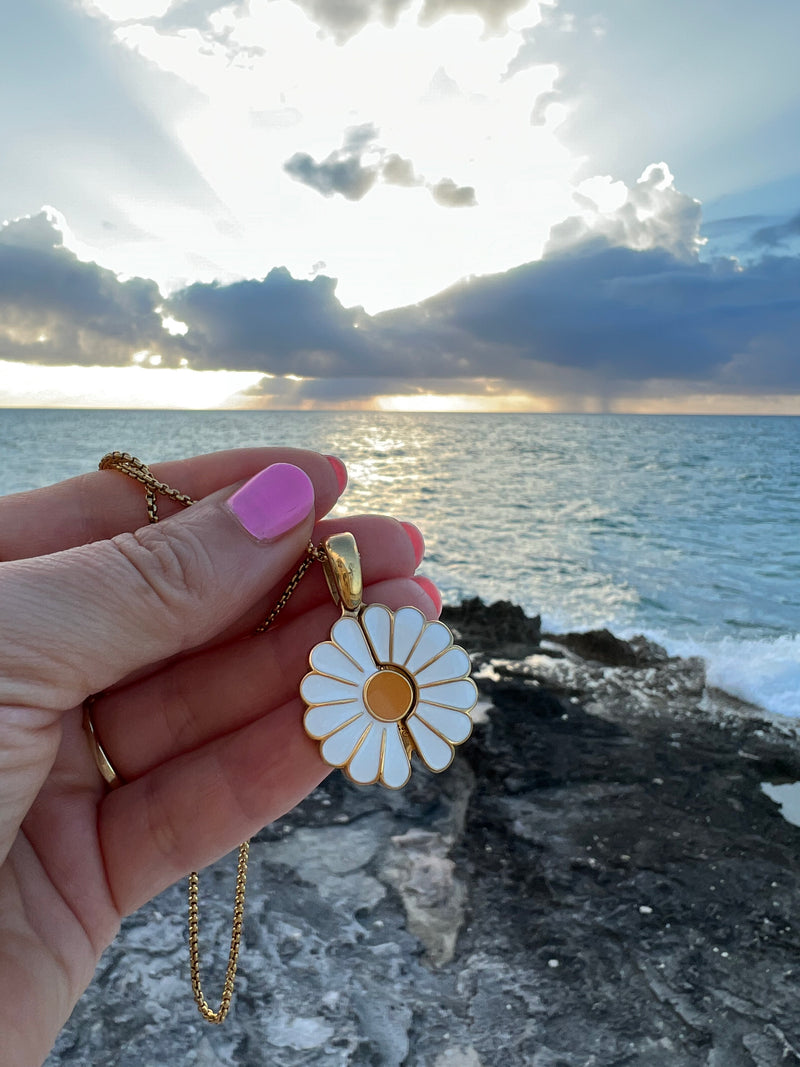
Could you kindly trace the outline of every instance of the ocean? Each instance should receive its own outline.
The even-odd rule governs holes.
[[[703,655],[711,683],[784,716],[800,716],[800,417],[515,414],[511,415],[376,413],[372,412],[136,411],[0,409],[0,494],[25,490],[93,469],[106,450],[126,450],[149,462],[238,446],[280,443],[338,454],[348,465],[351,481],[336,513],[387,512],[420,525],[428,547],[422,570],[437,582],[447,603],[479,594],[484,600],[509,599],[542,618],[545,629],[560,631],[607,627],[622,637],[643,633],[676,654]]]

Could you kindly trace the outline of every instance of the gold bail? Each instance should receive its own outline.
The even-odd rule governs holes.
[[[344,611],[355,612],[361,607],[363,586],[360,558],[355,538],[351,533],[345,532],[329,536],[323,544],[324,555],[323,568],[330,592],[335,602],[341,605]]]

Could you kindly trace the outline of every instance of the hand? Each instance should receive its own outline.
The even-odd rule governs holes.
[[[414,605],[433,618],[440,604],[432,583],[412,577],[423,551],[416,528],[377,516],[322,521],[340,493],[335,466],[316,453],[287,449],[248,449],[157,465],[154,474],[200,501],[188,510],[160,497],[160,524],[143,527],[143,488],[115,471],[93,473],[52,487],[0,500],[0,715],[0,1027],[6,1067],[27,1067],[42,1062],[124,916],[185,874],[218,858],[299,802],[329,771],[302,729],[303,706],[296,694],[312,646],[326,637],[337,614],[319,567],[311,567],[270,633],[250,637],[284,590],[310,539],[317,543],[333,531],[352,530],[361,550],[367,601]],[[102,692],[92,711],[97,733],[125,785],[110,793],[96,768],[82,725],[82,703],[90,694]],[[270,474],[254,478],[241,496],[230,499],[240,483],[280,462],[287,481]]]

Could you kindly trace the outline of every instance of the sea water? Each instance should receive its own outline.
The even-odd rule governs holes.
[[[439,584],[448,603],[469,596],[513,600],[531,614],[540,613],[547,630],[609,628],[623,637],[643,632],[677,654],[701,654],[707,659],[710,682],[778,713],[800,716],[800,418],[600,415],[509,415],[221,411],[205,412],[0,409],[0,494],[32,488],[94,468],[102,453],[114,449],[128,450],[147,462],[227,448],[267,444],[309,447],[344,458],[351,481],[336,513],[386,512],[419,524],[428,545],[423,570]]]

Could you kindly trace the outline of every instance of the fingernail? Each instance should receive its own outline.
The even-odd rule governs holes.
[[[336,475],[340,496],[344,491],[348,482],[348,476],[346,467],[342,460],[335,456],[331,455],[326,456]]]
[[[425,544],[423,536],[420,530],[413,524],[409,522],[400,522],[406,532],[411,542],[415,552],[416,566],[419,566],[424,556],[425,550]]]
[[[432,601],[437,615],[440,614],[442,606],[442,598],[436,586],[431,580],[424,576],[413,576],[413,580],[419,585]]]
[[[264,469],[250,479],[229,498],[227,504],[247,532],[260,541],[272,541],[296,527],[310,512],[314,503],[314,492],[313,485],[306,473],[294,465],[279,463]]]

